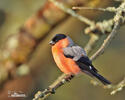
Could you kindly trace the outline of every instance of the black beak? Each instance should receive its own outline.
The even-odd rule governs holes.
[[[55,43],[56,42],[50,41],[49,44],[53,46]]]

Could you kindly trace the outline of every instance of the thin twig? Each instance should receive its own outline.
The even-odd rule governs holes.
[[[95,44],[99,39],[99,35],[98,35],[91,33],[90,36],[90,38],[84,49],[85,50],[88,55],[93,48]]]
[[[105,86],[98,82],[94,80],[91,80],[91,83],[95,86],[100,86],[104,88],[105,89],[111,89],[113,90],[109,93],[112,95],[116,94],[117,92],[122,90],[125,86],[125,76],[124,79],[119,82],[118,84],[114,85],[115,84]]]
[[[106,12],[104,11],[112,12],[116,12],[117,11],[115,7],[111,7],[103,8],[98,8],[86,7],[72,7],[72,9],[87,10],[97,10],[102,11]]]
[[[55,0],[49,0],[58,7],[65,12],[78,19],[88,25],[93,25],[94,23],[94,22],[87,18],[76,13],[74,13],[76,12],[71,9],[67,7],[63,4],[62,3]]]
[[[42,98],[43,100],[49,96],[50,95],[56,92],[54,91],[63,85],[68,81],[68,82],[74,77],[71,75],[62,74],[61,76],[56,79],[58,80],[53,81],[55,82],[51,84],[48,89],[45,89],[45,90],[41,92],[42,91],[39,91],[35,94],[35,98],[32,100],[39,100],[39,98]]]
[[[113,89],[111,93],[109,94],[113,95],[117,92],[122,90],[125,86],[125,78],[120,82],[119,83],[119,84],[115,86],[112,87]]]
[[[125,0],[113,0],[119,2],[123,2]]]

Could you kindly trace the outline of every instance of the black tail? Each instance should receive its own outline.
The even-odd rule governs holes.
[[[93,73],[93,75],[105,85],[107,85],[111,84],[111,82],[104,78],[104,77],[97,73]]]

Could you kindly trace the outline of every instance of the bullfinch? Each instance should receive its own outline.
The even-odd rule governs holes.
[[[49,43],[52,47],[52,54],[55,61],[60,70],[66,74],[76,75],[82,72],[86,73],[87,74],[92,77],[96,77],[99,80],[105,85],[111,84],[110,81],[109,81],[99,74],[96,68],[92,65],[92,61],[88,58],[86,53],[83,48],[74,43],[70,37],[63,34],[56,34]]]

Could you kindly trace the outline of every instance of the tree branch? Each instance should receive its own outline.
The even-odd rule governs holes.
[[[44,99],[43,100],[49,96],[49,95],[54,94],[56,89],[57,89],[63,85],[67,82],[69,82],[73,77],[69,75],[63,74],[61,76],[56,79],[58,80],[53,81],[55,82],[51,84],[48,89],[46,89],[43,91],[39,91],[35,94],[35,98],[32,100],[38,100],[40,98]]]
[[[109,45],[114,37],[115,35],[116,37],[117,29],[118,31],[120,25],[122,24],[120,23],[124,23],[124,18],[122,17],[124,17],[123,13],[125,13],[124,8],[125,10],[125,2],[124,2],[116,9],[118,9],[116,13],[116,14],[113,19],[115,23],[115,24],[112,31],[111,32],[108,36],[104,41],[104,42],[101,46],[90,58],[92,60],[94,60],[101,55],[104,51]],[[74,77],[68,76],[67,78],[65,74],[63,74],[53,83],[51,83],[53,84],[49,86],[49,88],[44,90],[43,92],[39,91],[39,92],[35,94],[35,98],[32,100],[38,100],[40,98],[44,99],[48,97],[51,94],[55,92],[55,90],[62,86],[62,85],[73,78]],[[118,91],[122,90],[122,89],[125,85],[125,77],[124,80],[122,80],[119,84],[115,85],[109,85],[104,87],[107,89],[112,89],[112,90],[111,94],[115,94]],[[97,39],[93,40],[95,41],[91,40],[92,38],[91,36],[90,40],[85,48],[87,50],[90,52],[92,50],[91,48],[95,43],[96,40],[99,40]],[[101,84],[95,81],[96,84],[99,85]],[[50,0],[52,1],[54,0]],[[102,87],[102,84],[101,85]]]
[[[112,31],[104,41],[100,48],[97,50],[95,54],[93,54],[93,56],[89,59],[93,60],[95,59],[100,55],[101,55],[111,42],[114,37],[115,35],[116,37],[117,29],[119,29],[119,26],[120,22],[119,21],[117,22],[116,23]]]
[[[89,19],[85,17],[75,13],[76,12],[71,9],[67,7],[61,3],[55,0],[49,0],[58,7],[65,12],[78,19],[88,25],[94,25],[94,22]]]

